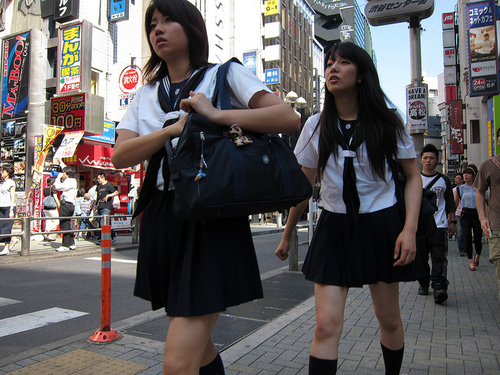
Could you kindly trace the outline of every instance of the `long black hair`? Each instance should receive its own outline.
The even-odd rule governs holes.
[[[144,75],[147,82],[152,84],[160,80],[168,74],[168,67],[165,61],[160,58],[155,52],[149,38],[151,30],[151,22],[154,10],[158,10],[162,14],[169,17],[173,21],[178,23],[185,29],[189,43],[189,47],[190,69],[193,70],[208,64],[208,53],[209,47],[206,26],[200,11],[192,4],[186,0],[152,0],[147,9],[145,15],[145,29],[147,38],[151,53],[150,57],[144,68]]]
[[[351,42],[342,42],[332,46],[325,56],[325,68],[329,59],[334,60],[338,57],[349,60],[357,67],[360,80],[358,84],[358,127],[355,132],[353,143],[358,146],[365,141],[368,157],[374,178],[379,177],[385,181],[386,159],[391,166],[397,154],[397,139],[401,136],[404,129],[404,124],[396,112],[388,108],[386,101],[386,96],[381,88],[376,68],[370,56],[365,50]],[[338,127],[338,112],[335,104],[334,95],[325,88],[325,104],[318,125],[320,129],[318,170],[321,175],[324,171],[328,160],[331,155],[338,157],[339,140],[342,135]]]

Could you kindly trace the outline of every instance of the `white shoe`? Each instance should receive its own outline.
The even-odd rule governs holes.
[[[70,245],[69,248],[71,250],[75,250],[76,249],[76,245]]]
[[[0,256],[6,255],[10,254],[8,253],[10,252],[8,247],[6,247],[0,252]]]
[[[64,246],[61,246],[55,250],[58,252],[64,252],[69,251],[69,248]]]

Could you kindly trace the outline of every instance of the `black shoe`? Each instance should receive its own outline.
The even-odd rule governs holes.
[[[448,298],[448,295],[446,290],[445,290],[439,289],[441,290],[434,290],[434,302],[437,304],[441,304],[445,302]]]
[[[429,293],[429,289],[428,287],[424,287],[420,286],[418,290],[418,294],[421,295],[428,295]]]

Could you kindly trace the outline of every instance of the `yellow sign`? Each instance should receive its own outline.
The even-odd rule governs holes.
[[[277,14],[279,13],[279,0],[269,0],[265,1],[265,16]]]

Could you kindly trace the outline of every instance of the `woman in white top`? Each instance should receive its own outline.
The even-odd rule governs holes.
[[[77,192],[77,181],[74,177],[76,172],[74,168],[70,166],[63,167],[63,172],[59,173],[54,183],[56,190],[61,192],[60,198],[60,204],[59,211],[60,217],[72,217],[74,212],[75,203]],[[74,238],[74,233],[63,233],[62,245],[55,251],[62,252],[76,249]],[[65,219],[60,218],[60,230],[71,230],[71,218]]]
[[[335,44],[325,56],[325,104],[323,112],[308,119],[297,143],[295,152],[305,174],[313,185],[318,173],[321,180],[323,209],[303,267],[305,277],[315,283],[316,323],[309,364],[309,374],[335,374],[337,369],[338,345],[342,333],[345,304],[349,288],[369,285],[376,317],[380,326],[382,350],[387,374],[399,374],[403,356],[404,342],[404,331],[399,308],[399,281],[416,280],[423,272],[422,264],[414,262],[416,251],[416,235],[422,189],[422,184],[412,141],[401,120],[386,104],[375,67],[370,57],[364,50],[351,42]],[[306,201],[291,209],[283,237],[275,252],[281,260],[287,259],[290,246],[290,237],[306,205]],[[401,216],[396,205],[395,186],[392,171],[397,169],[396,159],[407,177],[405,196],[413,198],[405,201],[406,217]]]
[[[0,186],[0,218],[14,218],[15,214],[15,183],[12,179],[14,176],[14,167],[10,164],[2,164],[1,174],[2,182]],[[0,221],[0,234],[10,234],[12,230],[13,221]],[[0,253],[0,255],[7,255],[10,250],[11,237],[1,237],[0,242],[5,243],[3,250]]]
[[[166,143],[180,135],[186,121],[185,112],[193,111],[219,124],[227,125],[238,124],[242,128],[264,133],[296,132],[300,127],[300,121],[291,108],[274,94],[252,73],[239,64],[231,63],[227,77],[233,109],[221,111],[211,104],[218,66],[208,66],[208,38],[202,15],[193,4],[185,0],[152,0],[146,12],[145,28],[152,56],[144,69],[147,84],[141,87],[117,129],[119,133],[112,158],[113,165],[118,168],[129,167],[150,159],[146,181],[153,181],[150,199],[143,212],[141,222],[141,237],[134,294],[151,302],[153,309],[165,308],[170,323],[165,345],[164,373],[188,375],[224,374],[223,364],[210,336],[220,313],[228,307],[262,297],[262,286],[247,217],[201,222],[178,220],[173,213],[174,190],[168,188],[169,173],[152,160],[165,148]],[[145,201],[144,191],[149,191],[143,186],[138,204]],[[161,91],[163,108],[159,100],[159,87]],[[166,168],[169,164],[164,160],[163,164]],[[169,120],[169,126],[162,127]]]

